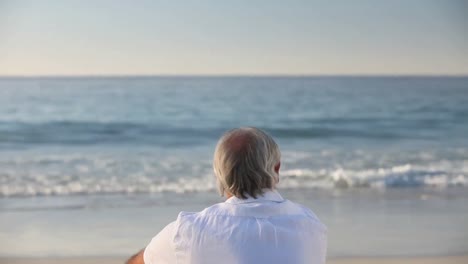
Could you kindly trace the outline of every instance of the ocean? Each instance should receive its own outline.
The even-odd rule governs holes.
[[[198,210],[222,200],[216,193],[211,163],[215,144],[225,130],[242,126],[256,126],[269,132],[279,144],[282,156],[279,188],[286,197],[311,207],[329,228],[329,256],[412,256],[468,253],[468,81],[468,77],[236,77],[162,77],[78,77],[0,78],[0,242],[0,256],[67,256],[126,255],[141,248],[166,224],[173,220],[181,210]]]

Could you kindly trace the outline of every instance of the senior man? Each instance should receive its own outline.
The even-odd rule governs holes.
[[[155,236],[146,248],[132,257],[127,263],[134,264],[138,263],[155,264],[169,263],[188,264],[234,263],[247,264],[301,263],[321,264],[325,263],[327,242],[326,228],[311,210],[283,198],[276,190],[276,185],[279,181],[280,159],[280,150],[272,137],[260,129],[248,127],[228,131],[220,138],[215,151],[213,165],[220,194],[228,198],[225,202],[217,204],[195,213],[181,212],[176,220],[165,227],[160,233]]]

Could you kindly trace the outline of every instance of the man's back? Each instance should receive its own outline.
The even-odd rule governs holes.
[[[256,198],[240,199],[232,196],[226,202],[217,204],[197,213],[180,213],[178,219],[155,237],[145,250],[145,263],[230,263],[270,263],[325,263],[326,247],[326,228],[310,210],[284,199],[275,191],[268,191]]]
[[[283,199],[275,190],[278,183],[281,164],[279,147],[270,135],[259,129],[251,127],[245,127],[227,131],[218,141],[213,160],[213,167],[219,193],[229,198],[223,203],[216,204],[198,213],[180,213],[178,219],[164,228],[150,243],[145,249],[132,257],[128,263],[138,263],[143,261],[147,264],[177,263],[182,264],[209,264],[213,263],[240,264],[281,264],[325,264],[327,241],[325,227],[311,211],[306,208]]]

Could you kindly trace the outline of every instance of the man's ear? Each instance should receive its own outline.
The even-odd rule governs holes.
[[[281,164],[279,161],[277,165],[275,165],[274,170],[277,174],[279,174],[280,166],[281,168]]]

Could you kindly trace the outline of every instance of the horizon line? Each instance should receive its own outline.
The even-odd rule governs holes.
[[[5,79],[19,79],[50,78],[151,78],[155,77],[178,78],[254,78],[259,77],[296,78],[319,77],[392,77],[396,78],[401,77],[448,77],[459,78],[468,77],[468,73],[464,74],[50,74],[28,75],[0,75],[0,78]]]

